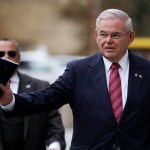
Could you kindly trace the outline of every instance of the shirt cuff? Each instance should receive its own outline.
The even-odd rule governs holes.
[[[61,150],[61,148],[60,143],[56,141],[56,142],[51,143],[47,148],[47,150],[52,149]]]
[[[13,98],[11,102],[12,103],[8,103],[10,104],[3,106],[2,104],[1,107],[2,109],[6,111],[8,111],[8,112],[13,110],[15,105],[15,98],[13,94]]]

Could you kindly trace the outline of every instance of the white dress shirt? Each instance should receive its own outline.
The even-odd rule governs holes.
[[[15,75],[11,77],[10,82],[11,80],[10,85],[10,87],[13,93],[17,94],[18,93],[19,79],[18,75],[16,73]]]
[[[128,50],[125,54],[118,63],[119,63],[120,67],[118,71],[119,71],[120,76],[121,80],[122,94],[122,100],[123,108],[124,108],[126,103],[127,97],[128,82],[129,70],[129,63]],[[110,67],[112,63],[113,62],[111,62],[104,57],[103,58],[105,67],[106,77],[108,90],[109,88],[109,81],[110,71]]]

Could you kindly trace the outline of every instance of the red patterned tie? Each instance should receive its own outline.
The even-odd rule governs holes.
[[[117,123],[119,122],[123,111],[122,102],[122,96],[121,83],[120,76],[118,70],[118,68],[121,66],[117,63],[112,63],[111,67],[110,67],[111,69],[109,81],[109,90],[110,100],[112,104],[112,108],[114,112],[114,114],[116,118]]]

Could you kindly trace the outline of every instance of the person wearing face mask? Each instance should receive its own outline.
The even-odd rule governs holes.
[[[61,117],[58,111],[56,110],[43,113],[39,113],[37,114],[24,117],[18,117],[6,118],[3,113],[1,109],[0,110],[0,146],[0,150],[47,150],[64,150],[66,145],[64,137],[64,128],[62,122]],[[16,70],[16,71],[13,75],[10,80],[10,86],[14,94],[15,93],[27,93],[47,87],[50,84],[46,81],[43,81],[29,76],[18,71],[20,70]],[[8,59],[19,64],[21,60],[20,55],[20,46],[15,40],[6,38],[2,38],[4,39],[0,39],[0,57],[3,57]]]

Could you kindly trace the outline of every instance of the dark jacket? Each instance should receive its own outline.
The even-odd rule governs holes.
[[[47,88],[41,91],[33,93],[29,95],[15,95],[16,103],[14,110],[14,115],[20,115],[36,112],[49,110],[53,109],[58,108],[67,103],[69,103],[73,113],[73,135],[70,150],[112,150],[113,143],[118,142],[121,150],[150,150],[150,61],[146,60],[131,53],[129,53],[129,77],[128,86],[127,101],[119,124],[118,126],[112,109],[110,101],[107,87],[104,63],[101,55],[99,53],[90,57],[80,60],[73,61],[68,64],[64,74],[53,84]],[[40,97],[38,101],[36,97]]]
[[[58,111],[54,110],[54,111],[43,113],[36,114],[31,116],[23,117],[19,117],[5,118],[1,112],[0,115],[1,115],[0,120],[1,120],[0,127],[1,135],[0,133],[1,141],[2,142],[0,142],[3,147],[4,148],[0,148],[0,150],[46,150],[46,145],[48,145],[54,141],[56,141],[60,142],[62,149],[63,150],[65,149],[64,130],[64,128],[62,122],[61,117]],[[19,88],[18,93],[23,93],[21,92],[29,93],[46,87],[49,86],[49,82],[39,80],[31,77],[27,75],[19,73],[20,82],[19,83]]]

